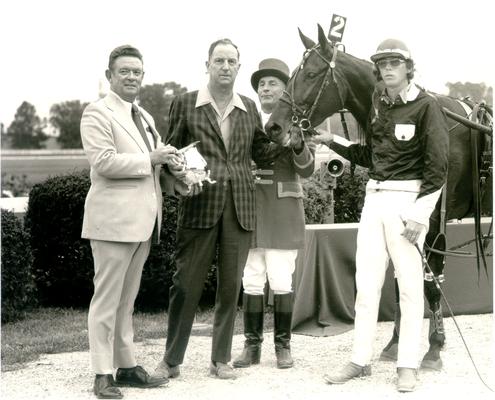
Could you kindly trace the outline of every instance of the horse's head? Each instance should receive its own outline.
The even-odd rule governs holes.
[[[345,97],[345,89],[342,84],[337,83],[339,79],[334,75],[337,73],[333,47],[328,41],[322,28],[318,24],[318,35],[319,43],[316,44],[299,30],[300,37],[306,49],[302,61],[293,73],[282,96],[265,127],[268,136],[275,142],[281,144],[287,144],[290,136],[289,129],[294,124],[299,126],[304,130],[318,125],[328,117],[344,107]]]

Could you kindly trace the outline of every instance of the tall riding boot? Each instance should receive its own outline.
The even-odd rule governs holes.
[[[260,362],[261,344],[263,340],[264,299],[264,295],[253,295],[243,294],[243,315],[245,342],[243,351],[241,355],[233,361],[233,366],[236,368],[245,368]]]
[[[293,360],[290,351],[291,328],[291,324],[293,305],[293,297],[291,293],[281,295],[275,294],[274,297],[274,337],[275,349],[277,360],[277,368],[291,368],[293,365]]]

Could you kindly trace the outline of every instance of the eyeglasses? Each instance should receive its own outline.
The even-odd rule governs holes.
[[[406,62],[402,59],[396,58],[392,59],[385,59],[377,61],[376,64],[379,67],[377,68],[383,69],[387,67],[389,65],[394,68],[396,68],[401,64]]]
[[[119,75],[120,76],[124,78],[129,77],[132,73],[135,77],[140,78],[144,73],[144,71],[142,70],[136,69],[130,70],[132,69],[119,69],[117,72]]]

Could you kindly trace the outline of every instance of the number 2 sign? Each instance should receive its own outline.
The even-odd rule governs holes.
[[[346,23],[346,17],[344,17],[339,15],[333,14],[330,28],[328,36],[329,40],[335,43],[341,42],[342,40],[343,35]]]

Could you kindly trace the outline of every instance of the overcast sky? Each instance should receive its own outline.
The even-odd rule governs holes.
[[[319,22],[327,33],[333,13],[348,17],[343,39],[347,52],[367,60],[381,40],[390,37],[400,38],[408,44],[417,66],[417,80],[428,89],[441,93],[446,93],[445,82],[484,82],[493,87],[495,69],[493,41],[493,7],[490,0],[450,1],[436,0],[401,1],[373,0],[368,1],[348,0],[275,0],[224,1],[214,0],[193,1],[107,0],[62,1],[54,0],[5,0],[0,7],[0,29],[3,79],[0,100],[0,120],[7,128],[23,100],[33,103],[41,117],[47,116],[52,103],[70,100],[91,101],[97,99],[100,80],[105,81],[104,75],[109,53],[116,46],[127,43],[137,46],[144,55],[145,84],[175,81],[193,91],[206,82],[205,64],[209,43],[223,37],[231,38],[239,47],[241,54],[241,69],[236,82],[236,90],[255,99],[256,95],[248,83],[260,60],[268,56],[284,59],[292,70],[299,62],[304,51],[297,32],[297,27],[315,41]]]

